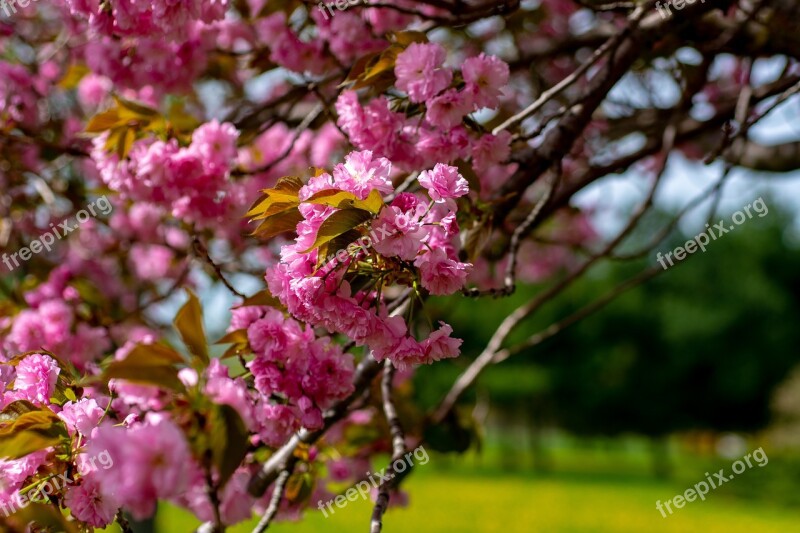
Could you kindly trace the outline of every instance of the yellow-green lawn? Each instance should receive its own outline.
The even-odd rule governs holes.
[[[411,507],[390,510],[384,521],[384,532],[389,533],[469,533],[592,532],[637,533],[662,532],[779,533],[800,531],[800,512],[774,506],[761,502],[749,502],[726,495],[724,488],[711,492],[705,502],[695,500],[665,519],[655,508],[656,500],[667,500],[683,490],[671,483],[632,478],[622,479],[584,475],[535,476],[527,474],[467,474],[445,471],[422,471],[408,480],[407,488],[411,496]],[[274,533],[367,532],[371,505],[358,500],[326,519],[320,512],[309,513],[303,523],[283,523],[270,528]],[[158,522],[158,532],[178,533],[191,531],[196,524],[187,513],[174,509],[161,509]],[[252,531],[254,522],[230,529],[235,533]]]

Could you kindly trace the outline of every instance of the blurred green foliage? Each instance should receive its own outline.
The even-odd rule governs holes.
[[[800,250],[787,244],[786,229],[792,224],[789,216],[773,207],[765,218],[756,217],[708,245],[706,253],[698,252],[654,279],[627,292],[606,307],[552,339],[487,370],[475,389],[495,407],[515,414],[526,413],[530,423],[560,427],[579,434],[612,435],[628,432],[657,437],[677,431],[701,428],[723,431],[756,431],[769,424],[769,403],[774,389],[800,361],[800,277]],[[511,299],[462,301],[456,305],[435,301],[435,313],[442,313],[464,339],[465,356],[419,371],[416,381],[418,394],[426,405],[434,405],[452,380],[485,344],[497,325],[516,306],[530,298],[540,287],[521,287]],[[527,337],[581,308],[655,262],[656,251],[666,252],[686,242],[689,236],[676,234],[648,255],[634,262],[605,262],[520,327],[511,342]]]

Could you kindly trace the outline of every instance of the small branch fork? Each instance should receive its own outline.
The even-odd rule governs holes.
[[[465,296],[474,297],[489,295],[496,297],[508,296],[514,293],[516,288],[516,270],[518,259],[518,254],[523,238],[527,232],[539,219],[544,207],[551,199],[561,176],[561,166],[559,162],[556,171],[546,185],[545,191],[526,218],[515,230],[512,235],[509,253],[509,261],[505,275],[504,286],[499,289],[495,289],[481,290],[476,288],[466,289],[462,292]]]
[[[664,135],[665,155],[646,198],[632,216],[624,229],[599,252],[591,256],[582,264],[565,278],[539,294],[531,300],[519,307],[504,319],[491,338],[485,349],[458,378],[440,404],[434,411],[431,417],[431,424],[441,423],[455,406],[459,399],[472,385],[483,371],[498,359],[502,360],[509,356],[506,350],[501,349],[503,343],[511,333],[520,323],[569,286],[591,268],[597,261],[610,255],[625,239],[633,230],[652,205],[655,194],[666,170],[669,154],[674,144],[676,130],[673,124],[666,128]]]
[[[234,288],[224,276],[221,269],[213,260],[210,256],[207,248],[196,234],[193,238],[194,247],[197,253],[206,263],[212,267],[218,278],[232,294],[246,300],[246,296]]]

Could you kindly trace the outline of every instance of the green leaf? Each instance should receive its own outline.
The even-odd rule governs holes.
[[[228,405],[214,405],[210,420],[209,436],[213,460],[219,474],[219,490],[223,488],[244,459],[249,447],[249,433],[243,420],[236,410]]]
[[[264,306],[273,307],[278,309],[285,310],[285,306],[280,301],[277,297],[273,296],[268,289],[264,289],[251,296],[246,298],[239,307],[254,306]]]
[[[202,308],[198,299],[192,291],[187,290],[189,298],[177,314],[174,321],[174,325],[190,352],[197,357],[203,368],[209,365],[209,357],[207,344],[203,324],[203,317]]]
[[[37,410],[25,412],[16,417],[13,421],[0,426],[0,458],[18,459],[36,451],[57,445],[63,440],[68,438],[68,432],[62,421],[51,410],[37,408]],[[24,408],[29,409],[28,405],[16,405],[14,409]],[[9,411],[3,410],[4,416],[8,415]]]
[[[297,224],[304,219],[297,207],[275,214],[263,220],[253,233],[254,236],[266,239],[285,232],[296,231]]]
[[[158,111],[145,105],[126,99],[115,94],[113,97],[120,111],[120,117],[128,119],[138,119],[151,120],[157,118],[159,115]]]
[[[213,344],[219,345],[224,344],[237,344],[244,343],[248,342],[247,329],[239,329],[228,333]]]
[[[332,260],[335,260],[336,254],[341,250],[348,251],[348,247],[357,240],[362,237],[362,234],[356,230],[350,230],[319,246],[319,248],[316,268],[322,267]]]
[[[70,90],[76,88],[83,77],[92,71],[85,65],[80,63],[78,64],[71,64],[67,71],[58,84],[60,87],[66,90]]]
[[[307,253],[321,245],[328,242],[371,219],[373,215],[371,212],[359,209],[344,209],[333,213],[323,222],[318,231],[314,243],[306,250],[302,253]]]
[[[312,494],[314,486],[314,478],[312,474],[308,472],[297,472],[291,475],[286,486],[286,497],[289,502],[293,503],[303,502]]]
[[[118,110],[115,108],[99,113],[91,118],[87,126],[85,131],[89,133],[101,133],[118,126],[122,123],[119,116]]]
[[[390,33],[391,40],[402,46],[407,47],[413,43],[428,43],[429,41],[426,33],[418,31],[403,31],[401,32],[394,32]]]
[[[245,216],[254,220],[265,218],[290,208],[299,205],[299,201],[298,194],[303,185],[301,178],[294,176],[286,176],[279,179],[274,188],[262,190],[263,194],[253,205],[248,211]]]
[[[125,365],[113,366],[106,370],[103,375],[103,380],[106,382],[111,379],[119,379],[145,385],[155,386],[172,390],[178,392],[185,392],[185,387],[178,377],[178,369],[166,366],[138,365],[130,363]]]
[[[375,189],[372,190],[366,199],[362,200],[350,192],[342,191],[333,189],[320,191],[304,202],[329,206],[341,209],[361,209],[375,214],[379,213],[384,204],[382,197],[379,191]]]
[[[39,411],[42,409],[27,400],[16,400],[7,405],[0,413],[0,424],[12,422],[25,413]]]
[[[29,504],[13,513],[16,522],[27,524],[36,525],[34,531],[68,533],[79,533],[81,531],[75,522],[67,519],[60,511],[58,507],[50,504],[30,503]]]
[[[111,379],[121,379],[137,383],[156,386],[180,392],[185,391],[185,387],[178,377],[178,368],[174,365],[186,362],[181,355],[170,348],[157,344],[139,344],[129,353],[126,358],[120,361],[113,361],[104,371],[100,380],[106,384]]]

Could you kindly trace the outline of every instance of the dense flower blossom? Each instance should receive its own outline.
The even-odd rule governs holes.
[[[408,48],[398,55],[395,67],[395,74],[397,78],[397,87],[408,93],[411,102],[422,102],[434,96],[446,88],[452,80],[452,71],[443,67],[447,52],[440,45],[433,43],[412,43]]]
[[[333,208],[309,205],[300,210],[305,219],[298,224],[298,236],[294,245],[283,246],[281,253],[282,262],[266,273],[271,293],[277,295],[296,318],[346,335],[359,343],[369,346],[378,361],[387,357],[401,366],[433,361],[435,357],[458,356],[457,348],[445,355],[440,351],[433,352],[410,335],[407,326],[401,317],[389,317],[386,309],[379,304],[379,293],[354,289],[345,277],[347,268],[330,267],[315,269],[317,250],[307,250],[325,219],[333,213]],[[448,198],[467,194],[466,181],[454,168],[442,166],[420,176],[420,184],[434,191],[427,202],[412,194],[401,194],[372,221],[372,228],[368,235],[374,250],[388,257],[398,256],[422,266],[421,284],[436,294],[450,294],[463,285],[469,266],[458,261],[454,237],[458,233],[454,218],[456,205]],[[368,193],[361,183],[368,181],[378,191],[389,185],[390,169],[385,161],[380,163],[381,172],[376,174],[365,162],[373,160],[371,152],[351,153],[346,160],[359,165],[342,166],[339,171],[347,175],[347,179],[336,179],[324,174],[312,179],[306,187],[314,191],[326,188],[351,192],[364,199]],[[262,367],[258,364],[266,388],[284,388],[283,376],[270,366]],[[260,345],[267,336],[256,327],[250,341]],[[363,247],[354,254],[353,260],[363,260],[370,253]],[[310,194],[301,190],[301,198],[308,198]],[[380,244],[387,237],[390,244]],[[354,173],[363,179],[353,179]]]
[[[97,474],[91,473],[82,477],[79,484],[70,486],[65,496],[65,503],[70,509],[74,517],[96,528],[104,528],[113,521],[120,506],[119,502],[111,495],[103,493],[97,479]]]
[[[85,18],[94,30],[102,34],[125,36],[148,36],[156,33],[175,40],[181,39],[187,32],[194,21],[209,23],[219,20],[223,17],[228,4],[228,0],[213,0],[209,1],[195,0],[188,1],[160,0],[150,3],[143,3],[125,0],[111,0],[101,7],[99,0],[68,0],[67,3],[73,15]]]
[[[430,196],[434,201],[439,202],[449,198],[456,198],[464,195],[469,192],[468,182],[459,173],[457,168],[450,166],[441,164],[437,164],[432,171],[425,171],[420,175],[419,180],[420,184],[427,189]]]
[[[14,390],[19,392],[22,398],[39,403],[48,404],[54,392],[60,369],[56,361],[47,355],[37,354],[32,354],[21,360],[17,366],[14,384]]]
[[[294,320],[285,318],[278,310],[271,309],[264,311],[264,316],[248,326],[248,336],[257,357],[247,365],[255,378],[256,389],[267,399],[274,395],[286,397],[303,426],[316,429],[322,423],[321,412],[331,406],[335,400],[342,399],[352,391],[353,362],[351,356],[345,356],[339,346],[324,339],[317,340],[311,328],[303,328]],[[279,418],[283,416],[283,412],[276,412]]]
[[[473,104],[470,93],[453,89],[449,89],[440,95],[432,98],[427,107],[426,119],[431,125],[439,127],[446,130],[450,130],[462,122],[463,118],[472,111]]]
[[[225,200],[228,178],[237,153],[235,145],[238,133],[232,125],[213,121],[198,128],[192,138],[192,143],[187,147],[180,147],[176,141],[143,140],[134,144],[128,161],[120,161],[117,155],[108,153],[105,149],[105,136],[97,137],[92,155],[98,166],[101,177],[108,186],[130,199],[149,202],[171,208],[173,216],[196,222],[209,222],[225,214],[229,207]]]
[[[97,425],[104,415],[104,410],[100,407],[95,399],[86,398],[76,402],[69,402],[64,405],[62,411],[58,415],[67,425],[70,430],[79,432],[80,434],[88,436]]]
[[[4,340],[5,348],[8,353],[21,353],[43,348],[55,353],[69,354],[71,361],[81,367],[98,358],[108,345],[108,341],[105,332],[100,328],[93,327],[83,322],[73,328],[75,320],[75,311],[62,300],[53,299],[42,302],[37,308],[23,310],[16,317],[8,334]]]
[[[459,356],[462,342],[448,323],[424,320],[426,296],[457,294],[468,280],[490,284],[493,270],[483,257],[467,264],[459,221],[468,224],[515,168],[510,159],[511,133],[493,134],[481,108],[499,108],[509,78],[508,64],[468,42],[460,51],[426,41],[419,20],[449,15],[441,8],[407,0],[394,1],[399,10],[364,5],[327,17],[313,5],[257,0],[154,0],[66,0],[61,6],[21,12],[14,23],[0,23],[0,190],[12,200],[10,217],[0,220],[0,251],[12,253],[76,213],[85,198],[107,193],[114,211],[91,219],[15,272],[0,264],[10,297],[0,303],[0,411],[18,400],[17,411],[35,407],[60,438],[20,458],[0,460],[0,501],[56,475],[73,479],[52,500],[81,531],[110,525],[120,509],[138,520],[152,516],[160,499],[185,508],[202,520],[232,525],[266,509],[270,499],[251,496],[247,487],[260,462],[302,430],[325,430],[325,440],[298,448],[296,473],[303,490],[280,506],[277,518],[294,518],[313,501],[333,498],[342,486],[374,470],[374,454],[389,451],[389,439],[376,430],[385,418],[374,402],[358,402],[331,426],[324,413],[354,398],[357,361],[388,360],[396,367],[395,386],[407,381],[419,365]],[[233,308],[228,335],[235,343],[222,359],[202,357],[159,329],[179,287],[207,288],[202,266],[213,277],[237,269],[264,272],[270,295],[260,292]],[[302,176],[303,187],[286,197],[288,233],[257,246],[243,215],[262,190],[272,187],[280,176]],[[354,197],[362,202],[356,226],[325,245],[315,244],[327,223]],[[538,257],[528,241],[520,248],[521,276],[548,273],[569,262],[569,254]],[[231,436],[243,453],[239,465],[217,465],[222,437]],[[385,53],[376,77],[354,87],[346,75]],[[341,207],[310,203],[310,198],[326,191],[348,199]],[[471,164],[481,189],[472,191],[462,173]],[[92,461],[105,453],[114,465],[97,468]],[[209,490],[222,480],[216,510]],[[16,411],[4,412],[0,424],[6,430]],[[328,169],[307,178],[309,166]],[[148,105],[144,121],[135,104]],[[348,342],[367,349],[349,353]]]
[[[106,451],[114,460],[114,468],[96,470],[95,474],[103,496],[122,502],[135,518],[144,518],[152,515],[158,498],[178,498],[188,486],[191,463],[191,456],[188,445],[180,429],[164,415],[148,414],[144,422],[136,424],[129,428],[116,427],[109,424],[101,426],[89,441],[86,454],[90,457],[95,457]]]
[[[104,76],[120,87],[141,90],[149,88],[156,89],[160,92],[188,92],[191,88],[191,81],[201,73],[207,64],[207,53],[202,36],[193,31],[186,41],[178,42],[165,42],[156,36],[140,37],[133,47],[128,41],[106,36],[94,39],[86,45],[85,54],[87,63],[94,73]],[[139,98],[143,100],[147,93],[139,92]]]
[[[502,93],[501,89],[508,83],[509,75],[509,68],[507,64],[495,56],[488,56],[483,53],[476,57],[466,59],[462,67],[462,73],[467,86],[466,90],[472,94],[476,107],[496,107]]]

